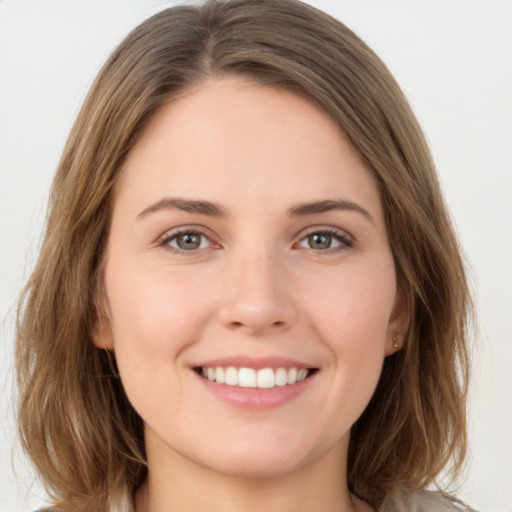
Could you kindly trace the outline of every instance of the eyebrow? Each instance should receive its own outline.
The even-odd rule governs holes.
[[[167,198],[167,197],[149,206],[137,215],[137,219],[144,218],[150,214],[164,210],[174,209],[183,211],[189,213],[197,214],[216,217],[223,217],[227,216],[225,210],[220,206],[208,201],[200,200],[194,200],[179,198]]]
[[[373,224],[375,224],[375,220],[369,212],[358,204],[347,200],[323,200],[320,201],[305,203],[294,206],[289,211],[290,215],[295,216],[304,216],[317,214],[335,210],[346,210],[358,212]]]
[[[137,219],[143,218],[153,213],[165,210],[180,210],[189,213],[221,218],[228,216],[226,211],[219,205],[209,201],[166,197],[149,206],[137,215]],[[360,213],[373,224],[375,224],[373,217],[368,211],[356,203],[345,200],[323,200],[314,202],[302,203],[294,206],[287,211],[292,217],[299,217],[323,213],[335,210],[345,210],[354,211]]]

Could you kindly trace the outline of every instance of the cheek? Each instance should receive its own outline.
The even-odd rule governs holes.
[[[180,355],[187,347],[199,338],[204,318],[204,311],[209,308],[208,297],[195,280],[191,282],[185,272],[171,272],[163,266],[149,270],[128,262],[121,262],[114,268],[106,269],[106,289],[109,305],[114,348],[122,380],[130,400],[136,403],[147,389],[154,389],[161,383],[163,389],[169,386],[169,379],[179,383]]]
[[[312,312],[318,328],[322,330],[325,338],[346,346],[347,350],[363,351],[367,348],[383,346],[387,335],[396,295],[396,284],[393,263],[379,267],[359,268],[355,267],[345,268],[331,272],[322,277],[316,276],[315,281],[315,286],[308,286],[309,293],[304,295],[304,300],[308,302],[307,308]]]
[[[185,325],[188,332],[199,320],[199,304],[205,300],[205,295],[198,286],[179,273],[171,273],[164,268],[148,271],[142,270],[125,265],[112,271],[106,280],[107,284],[107,293],[115,341],[120,344],[130,339],[135,342],[144,342],[145,351],[152,346],[156,347],[165,340],[167,345],[174,335],[183,334]]]
[[[117,266],[106,269],[105,281],[115,354],[122,382],[131,403],[143,418],[151,418],[161,407],[161,394],[154,391],[172,388],[176,391],[176,401],[181,396],[179,392],[182,368],[179,363],[181,353],[199,338],[204,319],[202,314],[209,306],[209,298],[193,279],[182,272],[171,272],[163,266],[146,269],[122,260]]]
[[[394,268],[391,261],[387,265],[360,268],[354,267],[334,272],[320,280],[317,278],[312,293],[307,294],[309,317],[312,329],[317,333],[332,355],[334,384],[333,389],[353,390],[346,395],[353,397],[359,409],[363,408],[372,395],[380,376],[390,330],[390,320],[394,305],[396,289]]]

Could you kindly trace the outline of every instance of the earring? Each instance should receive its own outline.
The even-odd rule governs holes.
[[[399,346],[398,345],[397,339],[397,335],[395,333],[392,338],[393,344],[393,346],[396,350]]]

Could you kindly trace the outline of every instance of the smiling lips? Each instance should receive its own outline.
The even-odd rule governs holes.
[[[296,360],[278,357],[255,358],[243,356],[233,356],[233,357],[204,361],[192,368],[204,386],[206,390],[218,399],[234,407],[255,411],[263,411],[281,406],[301,395],[311,386],[321,368],[313,367]]]
[[[275,387],[281,387],[293,385],[306,379],[314,370],[310,369],[293,367],[289,368],[281,367],[276,368],[268,367],[257,369],[247,367],[221,366],[204,366],[197,369],[201,376],[210,381],[234,387],[245,388],[271,389]]]

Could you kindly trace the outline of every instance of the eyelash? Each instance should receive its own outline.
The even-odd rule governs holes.
[[[319,235],[328,236],[340,243],[340,247],[329,248],[321,250],[314,250],[313,248],[309,248],[316,253],[326,255],[338,253],[342,252],[354,246],[354,239],[345,232],[334,228],[314,228],[301,237],[299,244],[305,241],[309,237],[313,235]]]
[[[299,241],[294,247],[304,242],[309,237],[313,235],[321,235],[330,237],[340,243],[339,247],[316,250],[311,247],[307,248],[318,254],[330,254],[342,252],[354,246],[354,239],[349,235],[343,231],[332,228],[315,228],[302,235]],[[169,245],[172,241],[183,235],[195,235],[207,240],[209,244],[208,248],[215,244],[205,232],[197,228],[190,228],[184,227],[167,233],[158,241],[157,245],[175,253],[187,255],[192,255],[205,248],[201,247],[194,249],[186,250]]]
[[[184,227],[167,233],[158,241],[158,245],[170,251],[180,254],[191,255],[204,248],[199,247],[198,249],[186,250],[176,247],[170,246],[170,244],[173,240],[177,240],[180,236],[185,235],[196,235],[200,237],[209,241],[210,245],[214,245],[210,237],[205,234],[202,230],[195,228],[188,228]]]

